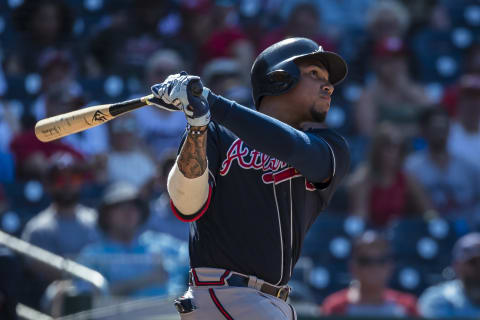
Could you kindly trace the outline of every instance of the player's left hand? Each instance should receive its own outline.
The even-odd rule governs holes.
[[[208,89],[204,88],[199,77],[189,75],[185,72],[181,72],[180,74],[170,75],[163,83],[159,84],[153,85],[151,89],[155,97],[161,99],[164,103],[185,113],[188,123],[192,126],[203,126],[208,125],[210,118],[209,106],[206,97],[208,94]]]

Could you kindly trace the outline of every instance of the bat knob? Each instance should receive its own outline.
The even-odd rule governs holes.
[[[203,85],[200,79],[195,79],[190,81],[187,87],[187,90],[196,96],[201,96],[203,92]]]

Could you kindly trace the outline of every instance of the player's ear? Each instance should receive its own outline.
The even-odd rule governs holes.
[[[284,70],[279,69],[281,70],[276,70],[269,72],[266,76],[270,86],[275,88],[275,90],[281,91],[286,89],[293,85],[293,80],[294,80],[289,73]]]

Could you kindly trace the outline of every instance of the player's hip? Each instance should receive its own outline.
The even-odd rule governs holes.
[[[280,287],[271,286],[279,289],[279,292],[268,291],[270,293],[264,292],[273,288],[265,289],[265,282],[254,277],[250,277],[223,269],[207,268],[193,268],[190,272],[190,287],[183,297],[178,298],[175,303],[182,319],[270,319],[293,320],[297,318],[293,307],[286,303],[289,290],[288,286]],[[247,282],[244,282],[244,277],[247,277]],[[279,297],[275,296],[275,292]]]

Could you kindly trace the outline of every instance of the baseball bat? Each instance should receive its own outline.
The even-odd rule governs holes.
[[[122,115],[129,112],[144,106],[152,104],[163,105],[163,101],[152,94],[143,97],[116,103],[112,104],[97,105],[77,110],[40,120],[35,124],[35,134],[38,139],[43,142],[49,142],[66,136],[72,134],[80,132],[105,123]],[[195,80],[190,82],[187,88],[191,93],[197,96],[202,95],[203,87],[200,80]]]

